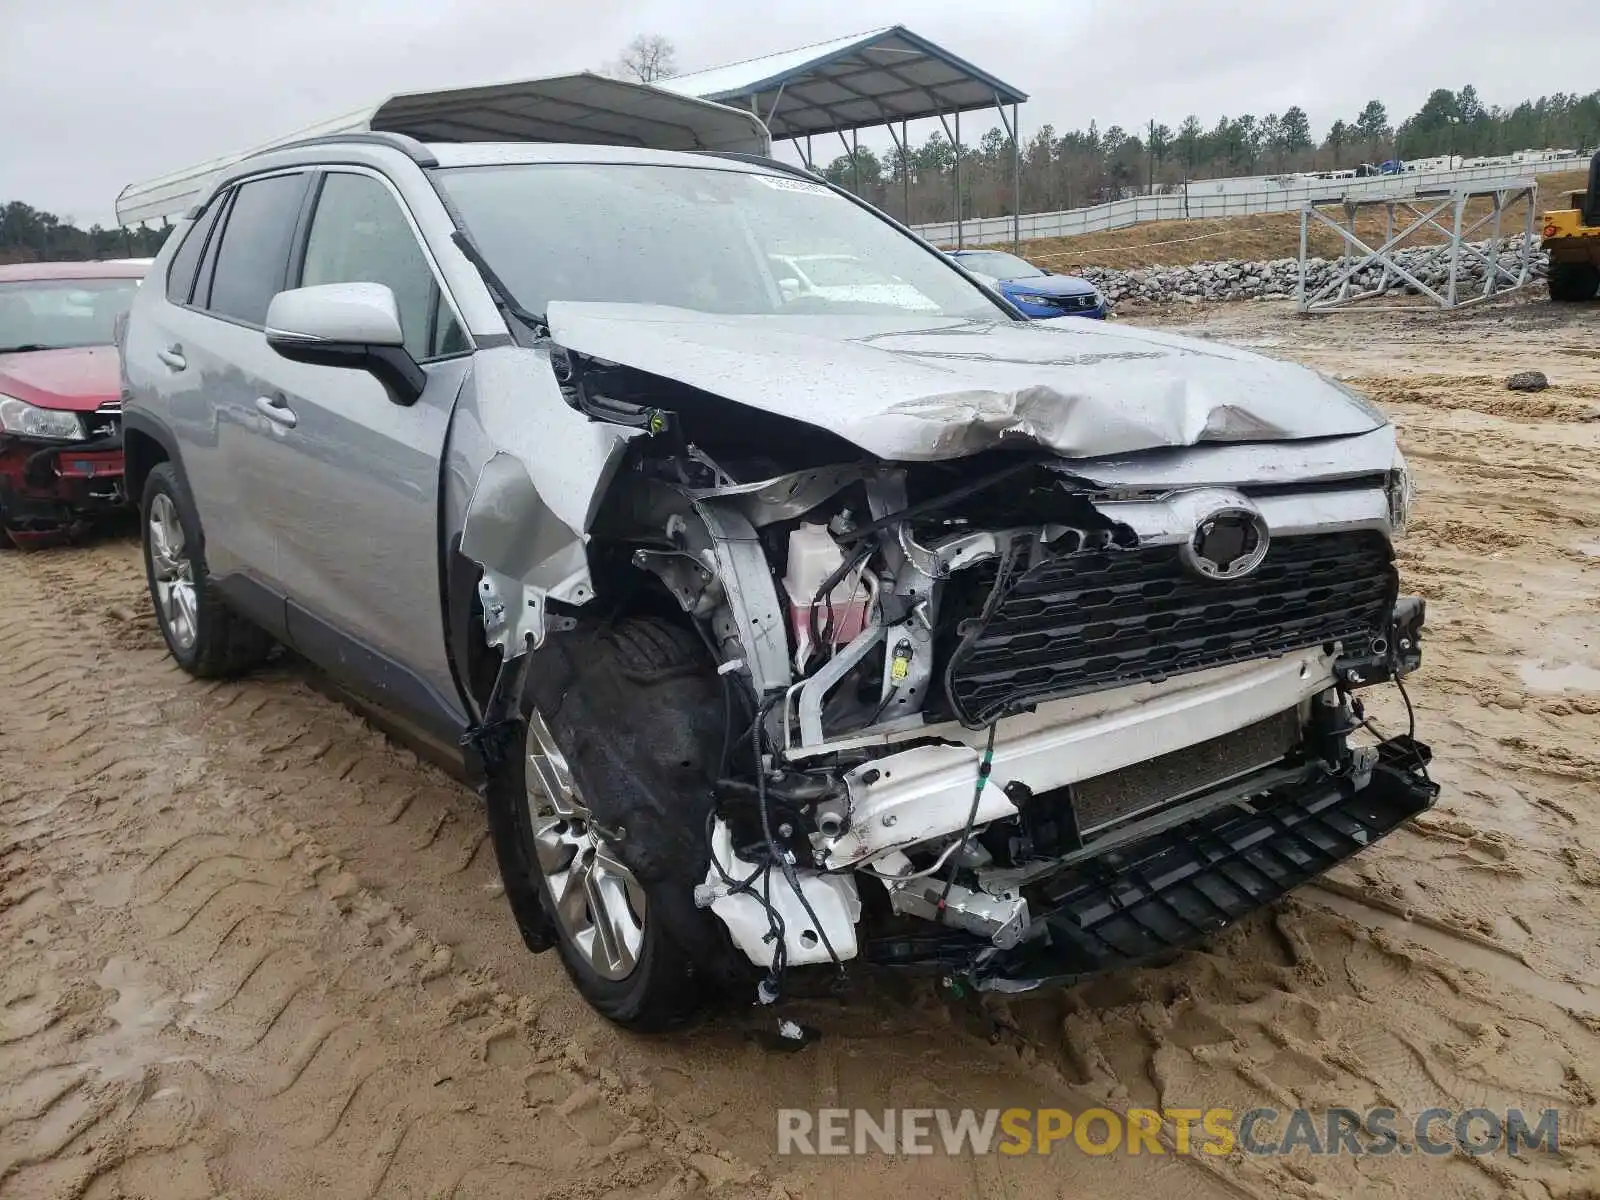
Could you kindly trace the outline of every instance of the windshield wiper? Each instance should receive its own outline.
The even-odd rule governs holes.
[[[13,346],[0,346],[0,354],[45,351],[52,349],[53,347],[38,343],[27,343]]]
[[[494,299],[505,313],[527,328],[535,338],[549,338],[550,331],[547,319],[544,315],[533,312],[521,306],[493,269],[477,246],[464,231],[457,229],[451,235],[452,241],[477,269]]]

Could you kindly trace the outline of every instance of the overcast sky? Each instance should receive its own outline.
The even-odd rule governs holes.
[[[1476,84],[1484,103],[1510,103],[1542,92],[1591,90],[1600,84],[1600,18],[1588,0],[1551,0],[1529,7],[1498,0],[1234,0],[920,0],[913,5],[861,0],[806,0],[786,6],[718,0],[531,0],[251,0],[239,5],[200,0],[0,0],[0,201],[20,199],[81,223],[113,223],[113,199],[123,185],[233,152],[402,91],[561,73],[600,66],[637,32],[660,32],[673,40],[685,72],[896,23],[903,23],[1033,96],[1022,112],[1024,139],[1041,124],[1137,128],[1153,117],[1174,126],[1191,111],[1209,125],[1220,115],[1305,107],[1318,137],[1334,117],[1352,118],[1367,98],[1380,97],[1396,117],[1414,111],[1432,88]]]

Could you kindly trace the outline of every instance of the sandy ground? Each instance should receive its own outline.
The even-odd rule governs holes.
[[[1454,318],[1341,317],[1310,324],[1267,304],[1211,310],[1194,327],[1358,378],[1395,413],[1423,492],[1403,558],[1409,583],[1431,601],[1426,666],[1415,686],[1420,734],[1436,747],[1440,805],[1319,884],[1170,965],[1005,1003],[948,999],[922,984],[861,978],[849,1005],[802,1005],[825,1039],[797,1056],[773,1056],[749,1040],[753,1019],[734,1011],[670,1041],[624,1036],[589,1014],[552,959],[523,952],[503,903],[476,798],[323,695],[290,663],[238,683],[196,684],[169,664],[155,634],[131,540],[0,559],[0,1197],[644,1197],[1137,1196],[1144,1200],[1200,1200],[1210,1196],[1590,1198],[1600,1194],[1595,1095],[1600,1082],[1600,429],[1600,314],[1533,304]],[[1362,1106],[1563,1109],[1560,1155],[1215,1160],[1164,1155],[795,1159],[775,1155],[776,1107]],[[1522,367],[1545,369],[1557,386],[1539,396],[1516,398],[1499,381]],[[1404,714],[1387,698],[1374,711],[1390,727]]]

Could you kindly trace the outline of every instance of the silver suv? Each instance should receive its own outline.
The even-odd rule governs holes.
[[[531,949],[555,948],[589,1003],[623,1025],[660,1029],[731,988],[774,1001],[799,972],[843,974],[853,962],[927,968],[982,989],[1021,990],[1159,956],[1214,932],[1369,844],[1433,802],[1426,747],[1412,735],[1375,736],[1355,692],[1417,668],[1423,605],[1400,596],[1392,547],[1411,500],[1393,429],[1362,397],[1301,367],[1161,333],[1073,320],[1029,322],[961,268],[878,212],[807,174],[764,158],[573,145],[439,144],[368,133],[275,149],[228,168],[163,250],[130,314],[124,345],[127,475],[141,503],[149,582],[164,639],[182,668],[204,678],[246,671],[283,643],[419,739],[450,750],[482,792],[512,912]],[[870,286],[814,287],[790,265],[811,258],[860,263]]]

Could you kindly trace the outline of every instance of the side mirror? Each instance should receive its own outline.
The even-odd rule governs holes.
[[[785,302],[791,302],[798,298],[802,295],[803,289],[799,279],[792,277],[784,277],[778,280],[780,292]]]
[[[265,334],[268,344],[278,353],[291,360],[310,364],[367,370],[386,386],[392,400],[405,407],[414,404],[426,387],[427,375],[406,350],[396,301],[390,288],[382,284],[358,282],[310,286],[277,293],[268,306]]]

